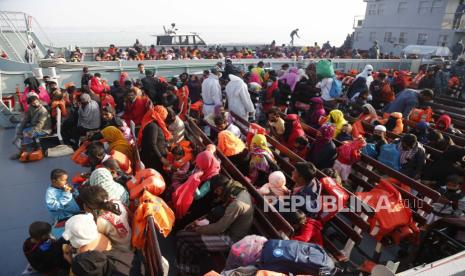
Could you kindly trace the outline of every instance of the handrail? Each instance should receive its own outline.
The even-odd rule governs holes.
[[[13,25],[8,16],[5,12],[0,11],[0,15],[4,18],[5,21],[9,26],[12,30],[13,32],[25,48],[27,48],[29,45],[29,41],[25,42],[24,43],[24,38],[21,34],[17,29],[15,25]],[[39,58],[35,52],[33,53],[36,54],[36,58]]]
[[[154,222],[153,216],[148,216],[147,219],[146,237],[147,237],[146,243],[143,249],[147,267],[149,275],[154,276],[163,276],[164,274],[163,261],[163,257],[160,248],[157,236],[157,231]]]

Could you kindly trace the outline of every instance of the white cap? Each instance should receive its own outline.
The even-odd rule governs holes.
[[[375,131],[379,131],[386,132],[387,131],[386,127],[382,125],[378,125],[377,126],[376,125],[374,129]]]
[[[65,240],[70,241],[71,245],[75,248],[79,248],[90,243],[94,240],[98,238],[98,233],[97,226],[95,222],[92,214],[80,214],[74,216],[67,220],[65,226],[65,230],[62,236]]]

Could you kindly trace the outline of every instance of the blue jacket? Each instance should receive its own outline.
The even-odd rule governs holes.
[[[66,192],[63,190],[52,187],[49,187],[46,192],[45,200],[47,208],[50,213],[56,222],[68,218],[81,211],[79,207],[74,199],[72,192]]]
[[[394,101],[387,105],[383,110],[383,112],[391,113],[395,112],[399,112],[403,114],[403,118],[408,118],[409,115],[413,109],[419,105],[419,99],[420,95],[418,91],[410,89],[406,89],[397,95]]]

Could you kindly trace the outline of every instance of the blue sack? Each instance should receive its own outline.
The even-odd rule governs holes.
[[[292,240],[269,240],[264,245],[262,251],[260,262],[260,269],[284,273],[319,275],[330,276],[336,274],[336,269],[332,260],[321,246],[312,243],[308,243]]]
[[[342,94],[342,82],[338,80],[334,77],[332,78],[333,80],[332,85],[329,93],[331,98],[337,98],[341,96]]]
[[[378,152],[376,150],[376,145],[372,143],[368,143],[365,147],[362,148],[362,154],[364,154],[372,158],[374,158],[376,159],[378,155]]]
[[[377,160],[384,164],[397,171],[401,170],[400,169],[400,152],[398,148],[398,144],[396,143],[392,143],[390,144],[386,144],[381,146],[380,151],[380,153]]]

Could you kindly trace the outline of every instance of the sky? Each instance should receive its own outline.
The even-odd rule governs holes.
[[[208,44],[225,43],[270,43],[273,39],[279,44],[290,43],[289,33],[297,27],[301,38],[294,42],[299,45],[310,45],[317,41],[320,45],[329,40],[332,44],[340,45],[351,31],[355,16],[364,15],[366,4],[363,0],[296,0],[292,1],[262,0],[209,1],[175,0],[168,1],[152,0],[121,1],[115,0],[0,0],[0,10],[13,11],[21,11],[33,16],[45,30],[55,46],[81,45],[86,46],[106,45],[113,43],[132,41],[139,38],[143,44],[151,44],[154,40],[149,34],[163,33],[163,26],[175,22],[181,32],[197,32]]]

